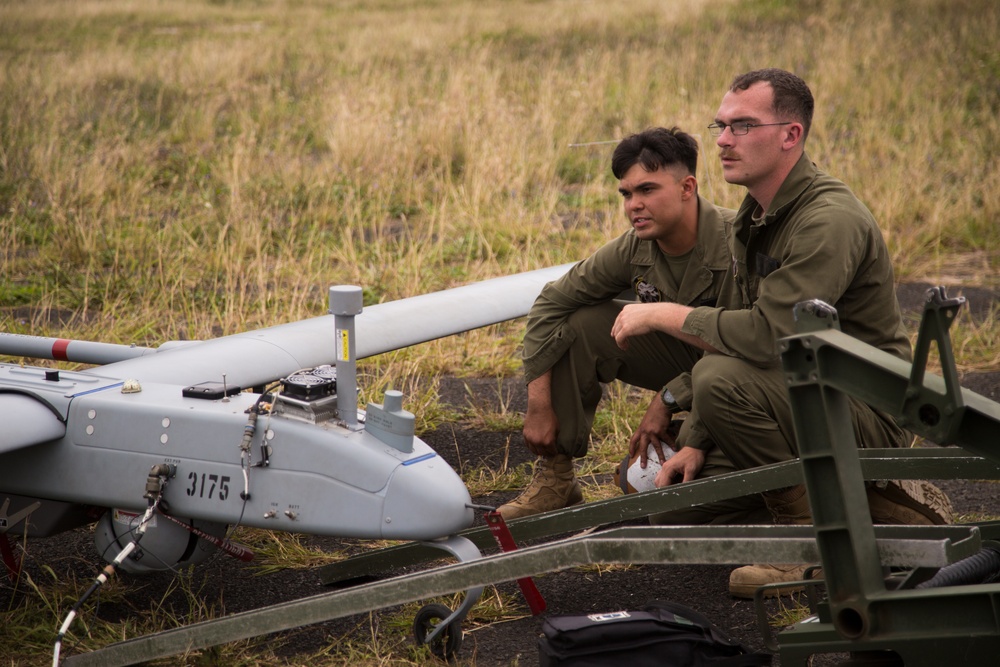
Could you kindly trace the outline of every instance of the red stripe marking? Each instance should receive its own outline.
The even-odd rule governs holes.
[[[501,514],[497,511],[485,512],[485,519],[491,532],[495,538],[503,552],[517,551],[517,546],[509,529]],[[516,580],[533,615],[537,616],[546,610],[546,602],[534,583],[533,579],[528,577]]]
[[[67,352],[68,347],[71,341],[66,339],[58,339],[53,343],[52,350],[53,359],[63,361],[68,361]]]
[[[21,571],[22,560],[15,555],[9,541],[10,537],[5,534],[0,534],[0,551],[3,561],[7,568],[10,579],[16,585],[17,579]]]

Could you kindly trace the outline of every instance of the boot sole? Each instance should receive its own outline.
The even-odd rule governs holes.
[[[950,500],[943,491],[931,483],[920,480],[892,480],[884,487],[872,486],[869,491],[879,495],[887,501],[903,506],[922,515],[935,525],[943,525],[952,524],[954,513]]]
[[[536,512],[521,513],[517,508],[512,512],[513,516],[509,516],[503,510],[507,505],[501,506],[498,510],[505,521],[522,518],[530,516],[535,516],[549,512],[557,511],[583,503],[584,499],[579,485],[577,484],[567,500],[566,504],[562,507],[548,510],[540,510]]]
[[[763,598],[776,598],[782,596],[791,596],[804,591],[805,586],[790,586],[778,588],[769,588],[764,591]],[[731,596],[743,599],[754,599],[756,591],[761,586],[749,585],[730,585],[729,590]]]

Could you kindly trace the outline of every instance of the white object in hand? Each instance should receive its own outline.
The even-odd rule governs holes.
[[[670,446],[661,442],[665,459],[661,462],[655,448],[652,444],[648,444],[647,451],[648,458],[646,468],[641,468],[641,459],[637,456],[629,466],[627,473],[628,483],[638,492],[650,491],[656,488],[655,481],[656,476],[665,460],[670,458],[674,453]]]

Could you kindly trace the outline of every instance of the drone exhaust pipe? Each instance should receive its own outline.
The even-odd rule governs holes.
[[[360,430],[357,415],[356,348],[355,331],[355,316],[361,313],[363,305],[362,289],[357,286],[330,286],[329,293],[329,313],[334,315],[337,377],[337,408],[340,417],[349,430]]]

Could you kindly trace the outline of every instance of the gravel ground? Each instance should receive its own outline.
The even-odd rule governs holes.
[[[547,603],[546,615],[580,614],[638,608],[651,599],[668,599],[697,609],[732,636],[757,651],[765,648],[756,624],[752,602],[730,598],[727,589],[730,566],[646,565],[641,566],[575,569],[536,577],[536,583]],[[230,558],[218,557],[201,567],[194,581],[202,600],[230,614],[323,592],[316,570],[287,570],[260,576]],[[537,642],[543,617],[533,617],[527,612],[520,618],[478,627],[466,634],[460,660],[484,667],[538,664]],[[510,466],[530,459],[518,432],[486,432],[449,424],[423,436],[452,465],[500,467],[506,454]],[[82,529],[30,543],[26,567],[31,576],[40,577],[42,565],[51,566],[60,576],[93,577],[98,560],[89,531]],[[285,643],[278,653],[291,660],[302,660],[329,644],[349,637],[371,637],[370,623],[379,624],[379,614],[340,619],[274,636]],[[1000,497],[989,481],[939,482],[948,493],[958,514],[1000,515]],[[171,576],[158,573],[129,588],[131,603],[143,609],[161,601],[183,610],[188,603],[179,591],[170,592]],[[472,395],[478,402],[496,400],[497,381],[447,378],[442,381],[442,399],[464,406]],[[993,400],[1000,400],[1000,373],[977,373],[961,377],[962,384]],[[911,321],[916,321],[927,285],[909,285],[900,290],[900,300]],[[986,290],[964,289],[974,313],[983,315],[999,295]],[[123,619],[129,613],[126,605],[107,602],[92,612],[110,620]],[[523,410],[525,393],[517,380],[504,386],[510,392],[508,409]],[[329,538],[307,538],[307,542],[331,550],[345,547],[343,542]],[[498,506],[515,494],[509,493],[474,499],[481,504]],[[12,592],[7,580],[0,584],[0,601],[7,604]],[[501,583],[499,590],[517,596],[517,585]],[[816,662],[835,665],[837,656]],[[779,609],[777,602],[767,603],[772,614]]]

